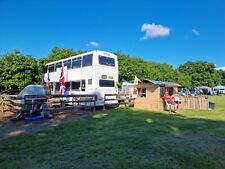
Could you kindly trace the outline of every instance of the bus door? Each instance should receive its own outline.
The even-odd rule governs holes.
[[[85,80],[81,80],[81,91],[85,91],[86,85]]]

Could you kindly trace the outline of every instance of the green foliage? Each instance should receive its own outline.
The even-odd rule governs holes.
[[[193,61],[189,61],[184,64],[180,66],[179,66],[178,70],[191,78],[191,86],[192,88],[204,85],[212,87],[221,84],[222,81],[220,76],[218,72],[215,69],[215,65],[207,62],[201,61],[191,62]]]
[[[225,87],[225,70],[218,70],[218,72],[222,81],[221,84],[222,85],[224,85]]]
[[[140,79],[149,79],[167,81],[176,82],[186,87],[190,87],[190,78],[182,73],[178,71],[173,69],[171,65],[144,61],[144,60],[140,58],[130,57],[129,55],[125,55],[120,53],[115,53],[118,57],[119,69],[119,81],[130,81],[134,79],[134,76],[136,76]]]
[[[38,66],[37,61],[33,58],[27,55],[22,54],[19,50],[15,50],[11,53],[9,53],[0,58],[0,93],[6,93],[13,94],[17,93],[21,90],[26,86],[30,84],[34,84],[38,83],[37,78],[38,80]]]

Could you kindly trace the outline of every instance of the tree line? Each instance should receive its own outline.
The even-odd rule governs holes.
[[[119,82],[128,81],[132,81],[136,75],[140,79],[151,79],[156,80],[176,82],[181,85],[188,88],[194,88],[199,86],[204,85],[212,87],[218,85],[225,85],[225,71],[221,70],[216,70],[214,64],[203,61],[189,61],[181,65],[175,70],[171,65],[163,63],[157,63],[153,62],[145,61],[141,58],[129,56],[120,52],[114,52],[118,56],[119,70]],[[54,47],[50,52],[47,57],[37,59],[29,55],[23,54],[19,50],[15,50],[0,57],[0,93],[16,94],[20,91],[26,86],[32,84],[42,84],[42,75],[43,69],[46,63],[62,59],[79,54],[86,52],[80,50],[74,51],[73,49]]]

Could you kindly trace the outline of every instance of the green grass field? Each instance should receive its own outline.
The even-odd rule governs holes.
[[[33,134],[17,136],[0,141],[0,169],[28,168],[37,169],[53,168],[60,169],[64,168],[97,169],[112,169],[124,169],[129,168],[140,169],[163,168],[184,169],[188,168],[209,169],[225,169],[225,96],[213,96],[208,99],[216,103],[216,111],[197,111],[189,110],[183,111],[178,114],[174,114],[167,112],[151,112],[132,109],[118,109],[102,112],[98,115],[86,117],[78,121],[63,124],[55,128],[38,132]]]

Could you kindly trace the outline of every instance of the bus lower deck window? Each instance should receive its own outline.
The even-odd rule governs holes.
[[[80,81],[76,81],[78,82],[72,82],[71,85],[71,89],[74,90],[79,90],[80,88]]]
[[[99,86],[102,87],[114,87],[115,85],[115,84],[114,80],[99,80]]]
[[[59,91],[60,89],[60,84],[61,83],[57,82],[55,84],[55,91]]]
[[[68,90],[70,87],[70,82],[65,82],[65,86]]]

